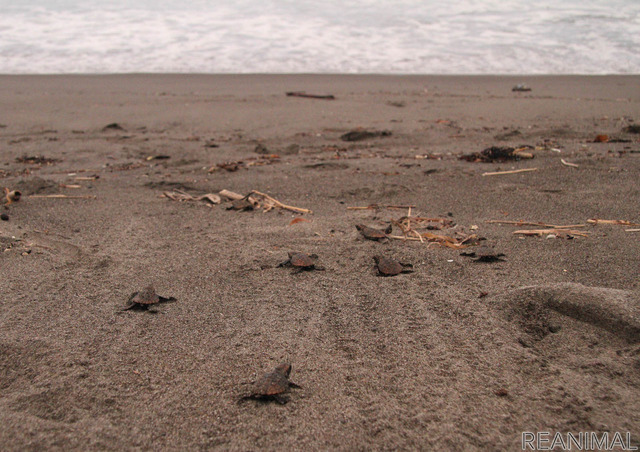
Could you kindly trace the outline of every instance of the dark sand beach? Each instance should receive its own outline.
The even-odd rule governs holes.
[[[9,217],[0,223],[0,450],[520,450],[521,432],[629,432],[635,446],[640,445],[640,231],[640,154],[640,135],[624,131],[640,121],[640,76],[544,77],[127,75],[119,76],[0,76],[0,185],[23,195],[1,211]],[[201,201],[176,201],[162,194],[217,194],[222,190],[265,193],[290,206],[312,210],[302,215],[285,209],[239,211]],[[292,363],[291,380],[302,387],[291,391],[287,405],[239,399],[251,392],[252,381],[282,362]],[[443,219],[432,222],[411,221],[411,229],[452,239],[445,247],[442,238],[366,240],[354,226],[360,224],[382,229],[410,212],[413,217]],[[458,157],[494,146],[522,148],[534,157],[490,163],[462,160]],[[121,311],[132,293],[150,284],[163,296],[177,299],[145,311]],[[279,266],[292,250],[316,254],[324,271],[295,271]],[[374,255],[388,256],[413,265],[412,272],[390,277],[376,276]],[[473,243],[493,245],[501,260],[483,263],[460,253],[474,251]],[[576,227],[532,237],[513,232],[550,227],[496,223],[514,221]],[[359,141],[343,141],[340,136],[355,129],[392,133]],[[287,96],[290,91],[335,95],[334,101]],[[624,220],[632,224],[589,224],[588,219]],[[520,82],[532,87],[530,92],[511,91]],[[533,171],[494,175],[482,174],[523,169]],[[397,223],[391,235],[404,235]],[[377,204],[379,209],[350,209]]]

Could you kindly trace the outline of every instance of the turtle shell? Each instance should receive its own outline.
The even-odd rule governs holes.
[[[141,305],[150,305],[154,304],[159,303],[160,297],[156,293],[154,287],[150,285],[146,287],[141,291],[134,294],[130,301],[131,303],[135,303]]]
[[[374,256],[374,258],[379,274],[383,276],[394,276],[399,274],[403,272],[405,266],[398,262],[392,259],[384,257],[378,256]]]
[[[383,231],[378,229],[372,228],[362,224],[358,224],[355,226],[358,231],[360,231],[364,238],[377,241],[387,239],[387,233],[391,233],[390,227]]]
[[[256,382],[254,386],[254,395],[261,396],[273,396],[285,393],[285,392],[289,391],[290,383],[288,378],[291,370],[291,365],[287,363],[283,363],[270,372],[265,374],[259,379]]]
[[[309,255],[309,254],[297,252],[289,252],[289,262],[293,267],[304,268],[310,268],[315,266],[318,256],[314,254]]]

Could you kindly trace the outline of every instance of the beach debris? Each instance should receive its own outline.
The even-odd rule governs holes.
[[[219,192],[219,195],[232,201],[246,198],[251,203],[254,208],[262,208],[265,213],[275,208],[278,208],[302,214],[307,213],[312,213],[312,211],[308,209],[287,205],[274,198],[267,194],[254,190],[253,190],[246,195],[242,195],[225,189]]]
[[[404,107],[406,106],[406,102],[402,101],[388,101],[387,100],[386,105],[395,107],[400,108]]]
[[[95,175],[91,176],[80,176],[74,177],[74,180],[77,181],[94,181],[98,179],[99,179],[100,176],[98,175]]]
[[[502,257],[506,255],[503,253],[497,252],[493,246],[486,245],[482,245],[474,249],[460,253],[463,256],[475,258],[475,262],[492,262],[503,261]]]
[[[321,270],[325,269],[316,265],[318,258],[317,254],[308,254],[300,252],[289,252],[287,260],[279,264],[278,263],[278,267],[290,267],[298,272],[302,271]]]
[[[413,265],[399,262],[393,259],[382,256],[374,256],[373,258],[376,264],[376,268],[379,276],[395,276],[401,273],[409,273],[413,272]]]
[[[127,304],[121,311],[134,310],[148,310],[149,307],[156,304],[176,301],[175,297],[168,297],[168,298],[157,295],[153,286],[149,285],[142,290],[134,293],[129,297]]]
[[[517,148],[496,146],[489,147],[478,153],[465,154],[460,156],[460,160],[465,160],[471,162],[481,162],[485,163],[502,162],[510,160],[531,159],[535,157],[532,153],[526,151],[534,149],[532,146],[525,145]]]
[[[519,84],[518,84],[512,87],[512,91],[515,92],[529,92],[533,90],[527,85],[523,83]]]
[[[20,191],[16,190],[11,190],[5,186],[4,191],[6,200],[5,205],[7,205],[20,201],[22,194]]]
[[[211,205],[216,205],[221,203],[221,198],[218,194],[208,193],[203,195],[197,196],[192,195],[186,192],[177,189],[170,192],[169,191],[163,192],[162,196],[172,200],[181,202],[188,201],[203,201]]]
[[[14,160],[18,163],[26,164],[49,165],[53,164],[61,160],[36,155],[32,156],[23,155],[23,156],[18,157]]]
[[[9,217],[6,213],[2,213],[1,215],[0,213],[0,220],[5,221],[9,221],[10,218]]]
[[[603,134],[604,135],[598,135],[594,138],[593,142],[596,143],[629,143],[633,141],[631,140],[611,137]]]
[[[563,165],[576,168],[579,168],[579,165],[572,163],[570,163],[566,161],[562,158],[560,160]]]
[[[635,226],[640,226],[640,224],[638,223],[633,223],[629,221],[625,220],[609,220],[592,218],[587,220],[587,223],[594,224],[607,224],[614,225]]]
[[[421,232],[421,230],[438,229],[448,228],[454,225],[453,220],[444,218],[412,217],[410,207],[406,215],[398,219],[392,219],[391,223],[399,228],[403,234],[402,236],[387,234],[387,238],[391,239],[400,240],[419,241],[423,243],[434,244],[455,249],[460,249],[475,245],[478,239],[476,234],[465,235],[461,234],[459,238],[432,233],[427,231]]]
[[[410,208],[415,208],[415,205],[396,205],[374,204],[370,204],[367,206],[359,206],[347,207],[347,210],[377,210],[385,208],[388,209],[400,209],[402,210]]]
[[[103,132],[110,131],[125,131],[125,129],[117,123],[114,123],[116,122],[105,125],[102,129]]]
[[[149,161],[154,160],[166,160],[171,158],[171,156],[167,155],[149,155],[151,156],[147,156],[145,160]]]
[[[543,229],[521,230],[514,231],[513,234],[518,234],[528,236],[534,236],[553,235],[552,239],[556,237],[572,239],[576,236],[584,237],[588,237],[588,233],[586,232],[573,229],[566,229],[550,228],[548,229]]]
[[[287,404],[288,399],[284,394],[288,393],[291,388],[300,388],[300,386],[290,381],[289,378],[292,368],[289,363],[282,363],[272,371],[265,374],[254,383],[251,394],[242,397],[240,401],[251,399],[262,401],[275,401],[281,404]]]
[[[499,397],[505,397],[509,396],[509,393],[507,389],[503,388],[499,388],[494,391],[494,394]]]
[[[46,195],[29,195],[28,198],[40,198],[61,199],[94,199],[98,198],[94,195],[75,195],[55,194],[50,194]]]
[[[245,197],[240,199],[232,200],[226,210],[246,211],[250,211],[254,210],[254,204],[247,198],[249,197]]]
[[[312,169],[325,170],[331,170],[348,169],[349,165],[345,163],[341,163],[333,161],[328,162],[320,162],[312,164],[305,165],[304,168]]]
[[[289,223],[289,226],[302,222],[308,222],[310,221],[304,218],[299,217],[294,219]]]
[[[387,130],[381,131],[354,130],[353,130],[342,135],[340,137],[341,140],[351,142],[356,141],[360,141],[369,139],[373,138],[391,136],[392,132]]]
[[[486,172],[482,173],[482,176],[488,176],[505,175],[522,173],[527,172],[537,171],[538,170],[537,166],[536,168],[529,168],[514,170],[503,171],[493,172]]]
[[[633,124],[624,128],[623,131],[627,133],[640,134],[640,124]]]
[[[271,154],[258,157],[252,157],[242,160],[219,163],[209,169],[208,172],[212,173],[220,169],[223,169],[230,172],[234,172],[242,168],[247,168],[253,166],[260,166],[272,164],[278,162],[280,158],[280,156],[276,154]]]
[[[334,100],[336,96],[332,95],[325,95],[309,94],[303,91],[296,91],[294,92],[286,92],[286,96],[291,97],[299,97],[306,98],[319,99]]]
[[[355,227],[362,235],[366,239],[376,241],[388,241],[387,234],[392,233],[392,223],[387,228],[383,230],[372,228],[362,224],[356,224]]]
[[[640,232],[640,229],[638,228],[634,229],[626,229],[625,232]]]
[[[520,226],[534,226],[550,228],[556,229],[560,229],[581,228],[587,226],[583,224],[563,225],[556,225],[539,222],[520,221],[498,220],[488,220],[487,223],[494,224],[502,224]]]

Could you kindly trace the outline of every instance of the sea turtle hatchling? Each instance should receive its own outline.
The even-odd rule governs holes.
[[[378,276],[393,276],[397,275],[401,273],[408,273],[413,272],[412,267],[414,267],[410,264],[401,263],[392,259],[381,256],[374,256],[373,258],[376,263],[376,267],[378,271]]]
[[[153,286],[149,285],[139,292],[134,292],[130,297],[127,305],[121,311],[132,310],[147,310],[150,306],[161,303],[176,301],[174,297],[165,298],[157,295]]]
[[[473,250],[461,253],[461,255],[469,257],[476,257],[475,262],[491,262],[502,261],[505,254],[496,251],[493,246],[483,245]]]
[[[358,231],[362,234],[365,239],[376,241],[384,241],[388,240],[387,234],[390,234],[392,231],[392,227],[391,223],[385,230],[383,230],[372,228],[362,224],[356,224],[355,226]]]
[[[265,374],[254,383],[252,393],[241,398],[240,401],[251,399],[263,401],[275,401],[281,404],[286,404],[289,400],[283,395],[291,390],[289,388],[301,388],[296,384],[288,380],[291,370],[291,365],[288,363],[282,363],[272,371]]]
[[[324,268],[316,265],[318,258],[317,254],[309,254],[298,252],[288,252],[288,260],[283,262],[278,265],[278,267],[291,267],[295,270],[299,271],[324,270]]]

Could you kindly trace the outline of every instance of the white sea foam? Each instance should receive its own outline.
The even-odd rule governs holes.
[[[262,0],[221,0],[217,1],[139,0],[133,7],[128,0],[112,0],[106,3],[95,0],[0,0],[0,73],[98,73],[153,72],[251,73],[292,72],[478,74],[640,73],[640,1],[636,0],[527,0],[461,0],[448,3],[431,0]]]

